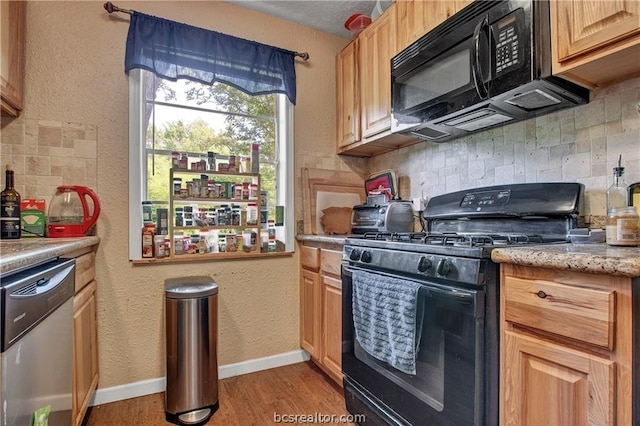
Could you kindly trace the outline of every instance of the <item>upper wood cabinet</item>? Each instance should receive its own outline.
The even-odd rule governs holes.
[[[24,52],[24,43],[25,1],[0,1],[1,56],[0,61],[0,104],[2,115],[18,116],[23,107]]]
[[[337,58],[336,65],[337,91],[337,109],[338,149],[361,140],[360,130],[360,93],[359,86],[360,82],[358,70],[358,40],[356,39],[341,51]]]
[[[396,20],[397,24],[397,53],[421,37],[474,0],[427,1],[421,0],[397,0]]]
[[[640,1],[624,1],[598,0],[594,1],[568,0],[567,1],[551,1],[551,9],[553,72],[571,80],[589,87],[608,84],[634,75],[640,72]]]
[[[337,153],[358,156],[370,156],[379,154],[419,142],[416,138],[391,133],[391,58],[397,53],[396,32],[396,4],[394,3],[339,54],[336,61],[337,67]]]
[[[368,138],[386,130],[390,129],[391,109],[391,71],[390,61],[396,49],[394,6],[387,11],[383,14],[359,35],[360,51],[360,81],[362,108],[361,112],[362,138]]]

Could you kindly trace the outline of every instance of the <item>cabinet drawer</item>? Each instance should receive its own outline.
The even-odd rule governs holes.
[[[341,275],[342,253],[341,251],[329,250],[322,249],[321,252],[321,269],[322,273],[329,274],[340,277]]]
[[[301,253],[300,258],[302,267],[315,270],[319,270],[320,260],[320,250],[319,248],[302,245],[301,249]]]
[[[76,258],[75,285],[75,293],[78,293],[81,289],[95,278],[95,252],[90,252]]]
[[[505,320],[603,347],[613,349],[615,318],[615,291],[589,289],[541,280],[529,280],[512,277],[506,277],[503,289],[505,301]]]

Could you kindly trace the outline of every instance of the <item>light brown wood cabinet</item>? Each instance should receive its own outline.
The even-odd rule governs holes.
[[[453,14],[458,6],[455,1],[432,1],[410,0],[397,0],[397,48],[398,52],[417,40]]]
[[[621,1],[599,0],[591,1],[575,0],[551,1],[551,20],[553,72],[577,83],[590,87],[612,83],[640,73],[640,1]]]
[[[501,264],[501,324],[500,425],[624,425],[632,423],[631,377],[632,371],[632,301],[631,296],[632,284],[629,278]]]
[[[98,370],[97,308],[95,272],[95,247],[83,249],[70,254],[64,257],[76,257],[75,292],[73,302],[73,373],[72,410],[72,425],[77,426],[81,425],[92,397],[97,387],[99,375]]]
[[[362,137],[371,138],[377,134],[390,129],[391,111],[391,74],[390,61],[396,50],[396,38],[395,7],[392,6],[368,27],[364,29],[358,37],[360,45],[360,86]]]
[[[0,28],[1,34],[0,41],[1,47],[0,70],[0,107],[2,115],[17,117],[23,107],[24,61],[25,1],[0,1]]]
[[[341,51],[337,57],[336,66],[337,92],[338,150],[361,139],[360,124],[360,92],[359,88],[360,80],[359,76],[358,45],[358,39],[356,39]]]
[[[341,277],[342,251],[340,245],[306,242],[301,247],[300,314],[300,333],[301,347],[309,353],[313,361],[329,376],[341,386],[343,378],[341,368],[342,346],[342,290]]]
[[[419,142],[416,138],[401,135],[391,134],[391,73],[390,60],[397,53],[396,32],[396,4],[394,3],[339,54],[336,60],[337,90],[337,153],[358,156],[371,156]]]

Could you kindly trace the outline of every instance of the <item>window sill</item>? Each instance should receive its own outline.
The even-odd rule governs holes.
[[[139,259],[135,259],[131,261],[133,265],[137,266],[142,265],[148,265],[172,263],[180,263],[204,261],[232,260],[243,259],[254,259],[280,257],[289,257],[293,255],[293,252],[252,253],[236,252],[234,253],[221,253],[199,254],[191,254],[175,255],[171,257],[161,258]]]

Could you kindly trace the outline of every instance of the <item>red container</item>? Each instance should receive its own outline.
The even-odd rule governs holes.
[[[363,30],[372,22],[370,17],[362,14],[355,14],[348,18],[344,25],[346,29],[350,31],[353,36],[356,36]]]

